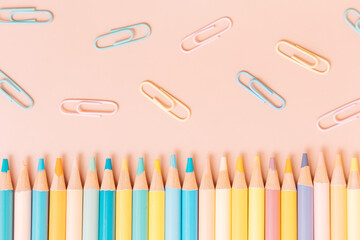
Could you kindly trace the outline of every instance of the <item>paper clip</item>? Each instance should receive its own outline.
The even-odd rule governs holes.
[[[260,100],[264,103],[266,103],[270,105],[273,108],[277,110],[280,110],[284,108],[286,104],[284,99],[283,98],[268,87],[254,76],[246,71],[240,71],[237,75],[237,82],[244,88]],[[278,107],[271,102],[264,96],[253,87],[253,84],[256,83],[262,87],[264,89],[270,94],[276,96],[282,103],[282,105]],[[240,81],[240,76],[243,74],[251,78],[250,82],[249,83],[249,87],[244,84]]]
[[[29,109],[33,106],[34,102],[32,98],[17,84],[8,76],[2,71],[0,69],[0,76],[1,74],[3,79],[0,80],[0,91],[10,102],[14,102],[16,104],[20,107],[24,109]],[[8,92],[4,90],[1,86],[2,83],[6,83],[18,92],[23,94],[30,102],[30,105],[28,106],[25,105],[20,102],[15,98],[11,96]]]
[[[229,30],[232,26],[232,22],[230,18],[228,17],[223,17],[219,19],[202,28],[187,36],[180,42],[180,50],[185,53],[190,53],[207,44],[219,38],[224,33]],[[214,29],[218,23],[223,21],[229,24],[228,25],[225,29],[212,35],[207,38],[202,40],[198,40],[199,35],[200,35]],[[190,49],[185,49],[183,45],[185,41],[189,39],[190,38],[192,38],[192,40],[195,45],[196,46]]]
[[[0,20],[0,24],[44,24],[52,22],[53,18],[53,14],[49,11],[47,10],[37,10],[34,8],[2,8],[4,9],[0,9],[0,12],[9,12],[9,19],[8,21],[4,20]],[[37,20],[36,18],[32,19],[26,19],[18,20],[14,18],[15,13],[16,14],[31,14],[33,13],[40,14],[44,13],[48,15],[50,19],[46,20]]]
[[[84,116],[89,117],[101,117],[107,115],[114,115],[118,110],[118,106],[116,102],[105,100],[81,99],[64,99],[60,104],[60,105],[59,109],[61,113],[68,115]],[[83,106],[87,105],[88,106],[95,106],[106,105],[104,104],[113,106],[115,108],[111,111],[95,111],[85,110],[84,111]],[[76,103],[76,107],[74,111],[65,108],[65,106],[63,106],[67,103]]]
[[[355,9],[349,8],[351,9],[347,9],[344,14],[344,18],[347,23],[359,34],[360,34],[360,26],[359,28],[360,22],[360,12]],[[348,17],[349,15],[349,13],[355,13],[357,15],[358,19],[354,24],[352,23]]]
[[[151,29],[149,25],[145,23],[139,23],[141,24],[137,24],[121,28],[113,29],[108,33],[100,36],[96,38],[94,44],[96,48],[100,50],[113,48],[116,47],[123,46],[128,44],[133,43],[147,39],[150,35],[151,33]],[[115,42],[114,44],[105,46],[100,46],[98,45],[98,41],[102,39],[116,34],[122,33],[126,32],[130,33],[130,37]],[[142,26],[146,28],[147,30],[147,34],[143,37],[139,37],[141,38],[134,39],[135,31],[134,29]]]
[[[360,103],[360,99],[358,99],[351,102],[337,108],[319,117],[317,121],[317,127],[319,130],[324,132],[332,129],[339,126],[359,118],[360,116],[360,111],[349,116],[345,118],[340,119],[338,116],[340,114],[347,110],[348,110]],[[327,127],[323,127],[320,122],[325,118],[330,117],[328,116],[332,116],[332,120],[334,121],[334,124]]]
[[[140,84],[140,92],[157,106],[167,113],[171,116],[180,121],[186,121],[190,118],[191,114],[190,108],[186,106],[186,105],[169,93],[160,87],[159,87],[152,82],[150,81],[145,81]],[[169,105],[166,105],[159,100],[158,98],[150,96],[147,92],[145,92],[144,88],[145,84],[150,86],[156,90],[169,101]],[[187,116],[183,118],[179,116],[172,112],[173,108],[174,109],[176,105],[177,104],[181,106],[186,110],[187,114]]]
[[[326,74],[330,69],[330,65],[329,61],[310,51],[296,44],[283,40],[280,40],[276,45],[276,50],[278,54],[292,61],[302,67],[309,70],[319,74]],[[282,51],[280,49],[280,45],[283,45],[282,44],[290,47],[297,50],[302,53],[309,57],[313,60],[313,63],[310,63],[303,59],[302,59],[294,54],[295,55],[288,55]],[[323,71],[316,69],[319,65],[321,61],[322,62],[326,64],[326,69]]]

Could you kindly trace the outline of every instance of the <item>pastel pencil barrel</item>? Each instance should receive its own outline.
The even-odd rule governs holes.
[[[313,195],[313,187],[310,170],[308,162],[308,158],[306,152],[303,155],[301,166],[300,174],[298,182],[298,236],[298,240],[312,240],[314,232],[313,227],[313,216],[314,212],[313,207],[313,200],[314,202]]]
[[[115,185],[112,168],[111,159],[107,157],[100,191],[99,220],[99,240],[115,240],[115,199],[116,195],[115,190]]]
[[[31,189],[28,171],[26,164],[24,163],[20,173],[15,191],[14,202],[14,240],[31,240]]]
[[[159,159],[155,159],[154,169],[149,194],[149,240],[165,240],[165,195],[163,181],[161,173],[160,163]]]
[[[181,240],[181,187],[176,161],[175,155],[172,155],[170,161],[170,167],[168,173],[165,190],[165,240]]]
[[[118,186],[116,194],[116,240],[131,240],[132,234],[132,188],[129,173],[127,159],[123,159],[122,164]]]
[[[341,157],[339,153],[336,156],[335,165],[332,176],[330,188],[330,200],[331,212],[330,210],[331,215],[330,220],[331,218],[331,240],[342,240],[347,239],[347,194],[346,183],[343,170]]]
[[[360,237],[360,180],[358,162],[358,158],[352,158],[350,172],[349,176],[347,193],[348,213],[347,218],[348,216],[348,240],[358,240]]]
[[[182,190],[182,240],[198,240],[198,189],[194,171],[192,158],[188,158],[185,176],[183,185]]]
[[[97,175],[95,157],[91,157],[89,163],[88,170],[84,186],[83,205],[83,227],[82,240],[98,240],[99,232],[99,184]]]
[[[281,191],[281,240],[292,240],[297,239],[297,192],[295,183],[290,159],[286,159],[284,178]]]
[[[264,240],[265,234],[265,196],[264,185],[261,171],[260,160],[259,156],[256,156],[255,159],[254,168],[252,172],[251,180],[249,186],[249,234],[249,240]]]
[[[83,206],[83,196],[82,185],[80,177],[79,170],[77,165],[77,161],[75,159],[74,165],[69,181],[67,191],[67,213],[66,220],[67,218],[66,229],[66,240],[78,240],[82,238]]]
[[[265,189],[265,240],[279,240],[280,238],[280,187],[279,180],[274,158],[270,158],[269,169]]]
[[[0,175],[0,240],[13,240],[13,186],[11,180],[10,171],[9,166],[8,159],[3,159]]]
[[[149,197],[148,186],[144,167],[144,163],[143,158],[139,158],[138,165],[137,174],[135,180],[133,191],[133,212],[132,216],[133,220],[132,225],[132,240],[148,240],[148,234],[149,228],[148,224],[149,208]]]
[[[314,240],[330,240],[330,187],[329,180],[324,159],[323,153],[320,154],[314,179]]]
[[[248,192],[243,165],[243,161],[240,156],[237,160],[235,173],[233,181],[232,190],[232,240],[248,240]]]
[[[48,235],[49,203],[49,190],[45,168],[44,159],[40,158],[38,163],[37,172],[33,188],[32,203],[32,221],[31,228],[32,226],[31,235],[32,235],[31,240],[48,240]]]
[[[66,240],[66,188],[63,171],[62,162],[62,158],[57,158],[56,161],[55,172],[52,183],[50,191],[50,195],[49,218],[49,240]]]
[[[203,175],[201,181],[199,191],[199,240],[215,240],[215,189],[214,185],[211,170],[210,162],[209,158],[206,162],[206,164]]]
[[[215,217],[216,215],[215,224],[215,240],[231,240],[231,186],[228,174],[227,161],[225,157],[222,157],[220,164],[219,174],[216,187],[216,195],[215,200],[216,198]]]

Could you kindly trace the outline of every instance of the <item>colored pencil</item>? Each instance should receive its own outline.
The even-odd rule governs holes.
[[[134,184],[133,193],[133,206],[132,219],[133,217],[132,226],[132,240],[148,240],[148,224],[149,208],[148,201],[149,197],[148,188],[144,166],[143,158],[139,158],[138,165],[137,173]]]
[[[313,186],[310,169],[308,162],[308,158],[306,153],[304,153],[302,159],[300,174],[297,185],[298,189],[298,240],[312,240],[314,232],[313,228],[314,206],[313,208],[314,201],[314,197]]]
[[[80,177],[79,170],[77,165],[77,161],[75,160],[71,175],[69,181],[67,189],[67,213],[66,220],[67,218],[66,227],[66,240],[78,240],[82,239],[82,230],[83,212],[82,214],[83,208],[83,196],[82,185]]]
[[[314,181],[314,240],[330,240],[330,187],[329,180],[325,163],[323,154],[324,153],[320,152],[319,158],[315,174]]]
[[[215,240],[231,240],[231,186],[228,173],[226,157],[222,157],[220,164],[219,174],[216,187],[216,205],[215,217],[216,215],[215,222]]]
[[[211,170],[210,162],[209,158],[206,162],[206,164],[200,185],[199,192],[199,240],[215,240],[215,190]]]
[[[330,201],[331,211],[330,209],[331,217],[330,216],[331,223],[331,240],[342,240],[347,239],[347,194],[346,183],[343,170],[341,155],[337,154],[336,156],[335,165],[332,176],[330,188]]]
[[[280,224],[281,226],[280,217],[280,185],[275,163],[275,159],[271,156],[269,164],[269,169],[266,182],[265,189],[265,240],[280,240]]]
[[[132,222],[132,188],[129,173],[127,159],[123,159],[122,164],[116,195],[116,240],[131,240]]]
[[[161,173],[160,162],[158,158],[155,161],[151,184],[149,194],[149,240],[165,240],[165,195],[163,181]]]
[[[115,185],[112,168],[111,159],[107,158],[106,160],[104,173],[100,190],[99,220],[99,240],[115,240],[115,199],[116,195],[115,190]]]
[[[165,240],[181,240],[181,187],[176,161],[175,155],[172,155],[170,161],[170,167],[168,172],[165,190]]]
[[[30,240],[31,238],[31,188],[30,183],[27,166],[25,162],[24,162],[18,179],[15,191],[14,202],[14,240]]]
[[[198,189],[194,171],[193,162],[192,158],[188,158],[185,176],[182,189],[182,240],[198,240]]]
[[[13,189],[10,172],[9,167],[8,159],[3,159],[0,175],[0,240],[13,240]]]
[[[254,166],[249,186],[249,240],[264,240],[265,234],[265,197],[264,186],[261,169],[260,160],[259,156],[256,156],[255,159]]]
[[[243,164],[243,160],[240,156],[237,160],[235,173],[233,181],[232,190],[232,240],[248,240],[248,191],[245,176]]]
[[[63,171],[62,162],[62,158],[57,158],[56,161],[55,172],[50,190],[49,218],[49,240],[66,240],[66,194],[67,196],[66,188]]]
[[[83,236],[82,240],[98,240],[99,232],[99,184],[97,175],[95,157],[90,158],[86,179],[84,184],[83,207],[83,232],[82,236]]]
[[[360,237],[360,180],[358,163],[358,159],[354,157],[351,162],[351,166],[349,176],[347,192],[348,213],[347,218],[348,216],[348,240],[358,240]]]
[[[44,159],[40,158],[38,163],[37,172],[33,188],[32,203],[32,228],[31,232],[32,236],[32,240],[47,240],[48,236],[49,204],[49,190],[47,178],[45,168]]]
[[[281,192],[281,240],[292,240],[297,239],[297,192],[295,183],[290,159],[286,159],[285,171],[284,176]]]

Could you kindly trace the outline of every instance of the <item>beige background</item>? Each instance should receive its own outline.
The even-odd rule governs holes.
[[[150,180],[154,158],[160,158],[165,177],[170,154],[177,153],[181,178],[184,174],[187,156],[194,156],[198,180],[201,176],[205,159],[210,156],[216,178],[220,155],[226,154],[229,158],[230,173],[232,177],[237,156],[243,154],[248,180],[251,172],[253,155],[261,153],[264,177],[267,172],[268,158],[272,155],[276,156],[279,171],[283,172],[285,159],[292,156],[296,178],[298,175],[302,152],[308,150],[313,173],[319,149],[325,151],[330,174],[333,165],[334,155],[338,150],[343,152],[345,168],[348,172],[351,156],[359,153],[360,121],[355,121],[326,133],[320,132],[315,125],[316,120],[321,114],[360,97],[359,67],[360,45],[360,36],[346,24],[343,18],[344,11],[351,7],[360,9],[359,1],[337,1],[333,0],[309,1],[266,0],[248,1],[229,0],[165,1],[121,1],[117,0],[99,1],[18,1],[4,0],[0,7],[14,7],[35,6],[39,9],[49,9],[55,14],[54,22],[46,25],[0,25],[0,68],[10,76],[33,97],[35,104],[31,110],[23,110],[0,95],[0,157],[9,157],[14,180],[18,174],[22,160],[28,160],[33,181],[38,157],[45,156],[48,175],[51,181],[56,156],[63,156],[67,180],[70,175],[71,163],[75,157],[79,157],[83,180],[85,176],[88,158],[95,155],[98,160],[98,167],[103,169],[105,157],[110,156],[114,159],[114,171],[117,180],[122,157],[129,157],[131,172],[134,179],[138,156],[145,156],[147,173]],[[139,84],[145,80],[152,80],[186,103],[192,110],[192,118],[186,123],[178,122],[152,104],[139,93]],[[302,68],[277,55],[274,46],[282,38],[299,44],[326,58],[331,62],[332,68],[325,76],[318,75]],[[114,116],[99,118],[73,117],[60,114],[58,108],[60,101],[66,98],[92,98],[114,100],[119,104],[119,112]],[[145,22],[151,26],[152,34],[147,40],[138,43],[103,51],[93,48],[94,38],[111,30],[110,29]],[[223,16],[229,16],[233,21],[233,27],[218,40],[190,54],[184,54],[179,49],[179,43],[185,36]],[[240,70],[248,70],[287,100],[285,109],[278,111],[261,102],[237,84],[235,77]]]

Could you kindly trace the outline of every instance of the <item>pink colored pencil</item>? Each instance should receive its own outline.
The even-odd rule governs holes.
[[[275,164],[274,157],[270,158],[269,169],[265,189],[265,240],[280,240],[280,187],[278,175]]]

